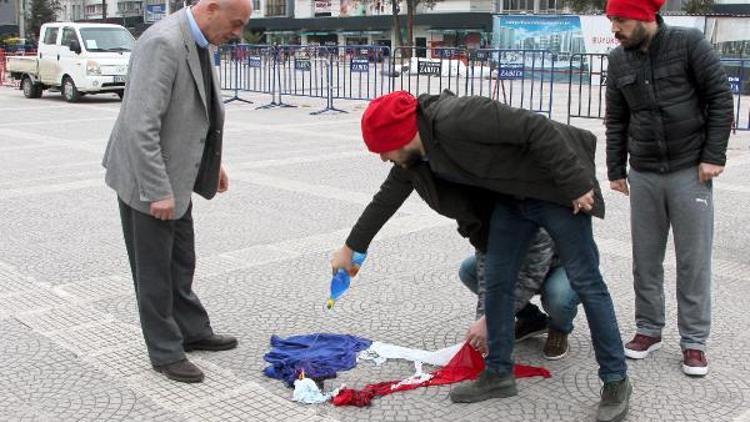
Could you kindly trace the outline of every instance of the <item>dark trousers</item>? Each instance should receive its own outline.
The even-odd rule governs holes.
[[[159,366],[176,362],[185,358],[183,343],[203,339],[213,334],[207,313],[197,296],[192,290],[195,260],[193,221],[191,213],[192,203],[181,218],[171,221],[163,221],[135,210],[118,198],[121,219],[127,251],[134,282],[142,330],[152,365]]]
[[[599,253],[593,237],[591,216],[581,213],[573,216],[572,209],[549,202],[533,199],[519,200],[503,195],[496,203],[490,224],[490,232],[486,262],[486,296],[485,301],[489,351],[486,361],[487,367],[501,375],[511,373],[513,365],[511,357],[514,341],[514,321],[513,308],[515,284],[529,244],[540,227],[544,228],[554,241],[573,290],[582,302],[589,325],[596,359],[599,365],[599,376],[604,382],[617,381],[625,378],[627,369],[624,352],[612,301],[599,269]]]

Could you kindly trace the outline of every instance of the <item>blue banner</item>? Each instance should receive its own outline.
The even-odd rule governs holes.
[[[728,76],[728,80],[732,93],[736,95],[740,93],[740,78],[737,76]]]
[[[311,63],[309,59],[296,59],[294,62],[295,70],[300,71],[307,72],[311,71]]]
[[[499,68],[498,77],[499,79],[508,80],[519,80],[524,78],[524,65],[521,63],[516,63],[512,64],[500,64]]]
[[[354,73],[369,73],[369,63],[368,59],[352,59],[350,66],[350,71]]]
[[[166,12],[166,4],[147,4],[145,10],[145,16],[144,21],[147,23],[152,23],[156,22],[160,20],[165,16]]]
[[[248,66],[252,68],[258,68],[262,67],[261,57],[257,56],[249,56],[248,59]]]

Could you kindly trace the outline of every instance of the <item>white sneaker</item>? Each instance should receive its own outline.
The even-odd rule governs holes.
[[[632,340],[625,345],[625,356],[631,359],[644,359],[652,352],[660,349],[662,345],[661,337],[653,337],[640,334],[636,334]]]
[[[682,366],[684,374],[691,376],[705,376],[708,372],[708,364],[704,352],[696,349],[687,349],[683,351],[683,362]]]

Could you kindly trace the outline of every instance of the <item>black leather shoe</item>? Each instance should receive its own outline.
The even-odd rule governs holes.
[[[229,350],[237,347],[238,343],[237,339],[231,336],[219,335],[214,334],[204,339],[184,344],[184,351],[188,352],[196,350],[217,351]]]
[[[158,372],[162,373],[168,378],[177,381],[187,383],[198,383],[204,381],[204,373],[196,366],[186,359],[170,364],[161,366],[154,366],[154,369]]]

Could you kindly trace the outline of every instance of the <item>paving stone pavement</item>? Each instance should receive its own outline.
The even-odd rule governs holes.
[[[120,103],[113,97],[86,97],[78,104],[66,104],[59,95],[47,94],[40,100],[26,100],[18,90],[0,90],[0,335],[0,421],[455,421],[494,420],[521,421],[592,421],[600,389],[585,317],[579,312],[568,358],[553,363],[543,360],[540,337],[517,345],[517,361],[549,368],[553,378],[520,380],[520,396],[470,405],[454,405],[448,400],[449,386],[421,389],[379,399],[368,409],[299,405],[290,401],[291,390],[261,374],[270,337],[325,331],[354,334],[377,340],[432,350],[460,342],[474,314],[474,299],[457,280],[458,264],[471,250],[450,221],[431,212],[415,195],[393,218],[372,245],[368,259],[353,288],[331,314],[323,311],[328,285],[330,252],[342,244],[351,225],[384,179],[389,167],[365,151],[359,137],[359,121],[365,102],[336,102],[350,114],[311,116],[307,113],[322,107],[319,100],[293,100],[300,108],[257,111],[250,105],[228,104],[225,155],[232,183],[230,192],[211,201],[195,200],[198,264],[195,287],[210,314],[216,331],[238,335],[240,348],[222,353],[193,352],[190,357],[206,371],[206,382],[195,386],[170,382],[150,369],[141,337],[114,193],[104,186],[100,159]],[[746,298],[749,294],[750,206],[750,133],[731,138],[728,169],[715,183],[716,223],[714,319],[710,348],[711,374],[703,379],[689,379],[681,373],[676,317],[673,253],[666,258],[668,320],[664,348],[646,361],[628,362],[635,389],[628,421],[750,421],[750,335]],[[594,224],[604,272],[614,298],[623,338],[633,333],[633,300],[627,199],[605,190],[608,218]],[[406,377],[413,372],[409,363],[392,361],[379,368],[364,363],[327,384],[360,387],[369,382]],[[597,133],[603,143],[603,125],[594,119],[573,121]],[[597,155],[600,177],[604,181],[603,148]],[[248,95],[257,105],[269,102],[268,96]]]

